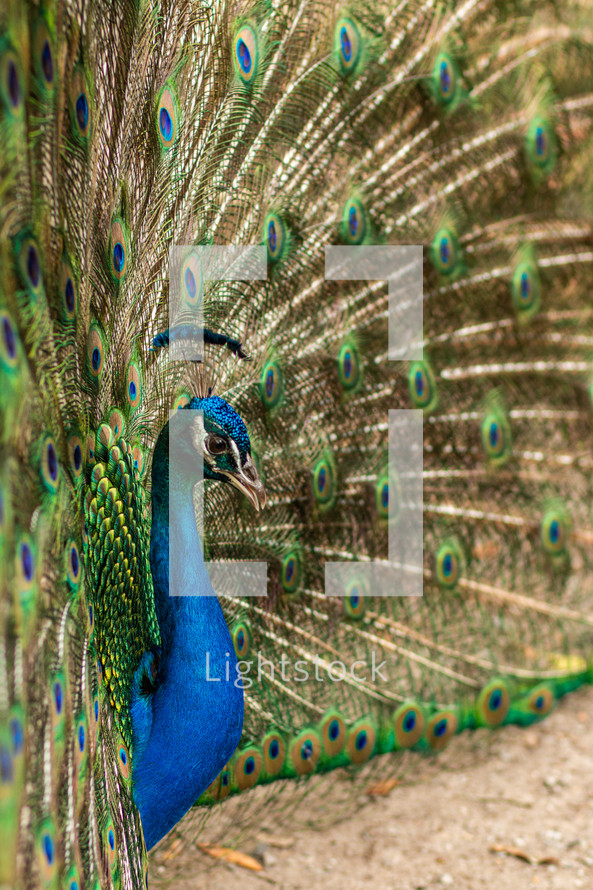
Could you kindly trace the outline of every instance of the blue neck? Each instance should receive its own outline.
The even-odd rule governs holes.
[[[243,719],[243,689],[235,684],[237,676],[234,648],[220,605],[213,592],[203,558],[195,520],[192,479],[176,478],[169,483],[168,424],[162,431],[155,448],[152,471],[152,520],[150,554],[156,609],[162,643],[155,690],[147,694],[136,685],[132,697],[133,759],[133,779],[134,799],[140,811],[146,845],[148,850],[175,825],[217,775],[232,755],[239,741]],[[174,543],[174,564],[169,564],[169,535]],[[169,596],[169,578],[172,590],[177,595]],[[230,680],[226,681],[227,664]]]

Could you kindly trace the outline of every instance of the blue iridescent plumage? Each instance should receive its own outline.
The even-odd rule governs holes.
[[[185,410],[174,415],[159,435],[153,455],[150,561],[161,644],[157,653],[146,653],[136,674],[131,707],[134,755],[132,775],[135,801],[140,811],[146,843],[149,849],[172,828],[218,774],[239,743],[243,719],[243,693],[241,685],[233,683],[237,674],[235,649],[219,603],[213,591],[203,556],[195,519],[193,488],[201,477],[202,459],[204,478],[233,482],[255,498],[258,508],[266,498],[251,459],[249,436],[242,420],[222,398],[193,398]],[[204,455],[196,450],[196,441],[205,447]]]

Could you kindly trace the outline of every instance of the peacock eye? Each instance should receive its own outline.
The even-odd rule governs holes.
[[[210,454],[214,455],[218,455],[223,453],[228,450],[228,445],[225,439],[221,437],[217,436],[210,436],[206,442],[206,447]]]

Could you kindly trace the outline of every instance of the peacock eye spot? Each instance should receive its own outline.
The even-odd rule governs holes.
[[[30,245],[27,252],[27,258],[26,262],[27,266],[27,273],[31,283],[35,288],[39,284],[40,274],[39,257],[36,248],[32,245]]]
[[[326,483],[326,470],[324,466],[319,470],[318,477],[318,482],[319,492],[323,493]]]
[[[164,107],[160,109],[159,118],[159,126],[163,136],[166,141],[170,141],[172,135],[173,125],[171,116],[168,110]]]
[[[328,733],[331,741],[335,741],[339,735],[339,724],[337,720],[333,720],[330,724]]]
[[[185,272],[185,285],[189,296],[192,301],[195,297],[197,290],[195,275],[190,268],[187,268]]]
[[[34,572],[34,564],[33,555],[31,549],[27,543],[23,543],[21,547],[21,561],[24,577],[29,582],[32,580]]]
[[[269,754],[271,759],[275,759],[278,757],[280,749],[279,744],[276,740],[273,740],[270,745],[269,750]]]
[[[237,46],[237,54],[241,67],[245,73],[249,73],[251,66],[251,55],[248,47],[243,39],[239,39]]]
[[[84,727],[80,724],[78,732],[78,738],[79,750],[83,753],[85,746],[85,732]]]
[[[359,732],[356,738],[355,743],[356,750],[361,751],[366,747],[367,741],[367,731],[363,730]]]
[[[49,473],[52,480],[54,481],[57,479],[58,471],[58,464],[56,452],[53,443],[49,442],[47,446],[47,461]]]
[[[451,554],[446,554],[443,560],[443,572],[445,577],[449,577],[452,573],[453,567],[453,558]]]
[[[403,728],[405,732],[411,732],[415,728],[416,724],[416,716],[414,712],[410,712],[405,718],[403,722]]]
[[[440,84],[442,93],[445,95],[449,93],[451,86],[451,76],[448,64],[446,61],[442,61],[440,67]]]
[[[4,317],[2,321],[3,332],[3,336],[8,355],[9,355],[10,359],[14,359],[16,355],[16,341],[13,328],[8,318]]]
[[[13,782],[14,772],[12,759],[8,751],[4,748],[0,747],[0,784],[8,784]]]
[[[18,107],[20,100],[20,83],[17,69],[14,61],[10,60],[8,66],[8,90],[11,102],[14,107]]]
[[[491,694],[489,702],[489,706],[492,711],[496,711],[500,708],[502,701],[502,694],[500,690],[496,690]]]
[[[74,546],[71,549],[71,565],[73,574],[76,578],[78,576],[79,568],[79,559],[77,550]]]
[[[342,26],[340,33],[340,42],[343,55],[346,62],[350,62],[352,55],[352,45],[348,33],[346,26]]]
[[[50,45],[48,40],[46,39],[43,45],[41,56],[43,74],[47,83],[50,84],[53,80],[53,59]]]
[[[417,370],[415,376],[414,381],[415,385],[416,393],[419,398],[423,397],[425,389],[425,383],[424,376],[421,370]]]
[[[347,76],[355,72],[359,60],[362,42],[360,33],[356,24],[351,18],[346,19],[342,19],[337,22],[335,34],[336,48],[342,68],[342,75]]]
[[[536,129],[535,140],[536,152],[539,156],[543,156],[545,152],[546,148],[546,138],[545,133],[543,127],[539,126]]]
[[[206,441],[206,447],[209,453],[213,455],[219,455],[228,451],[228,444],[226,440],[219,436],[210,436]]]
[[[16,718],[11,720],[10,727],[12,737],[13,751],[15,755],[20,753],[23,749],[24,743],[24,738],[23,727],[20,721]]]
[[[451,253],[448,238],[444,237],[441,240],[439,248],[440,253],[440,257],[443,264],[448,264],[450,259]]]
[[[125,253],[124,248],[121,242],[117,242],[113,248],[113,258],[114,266],[117,272],[121,272],[123,269],[125,261]]]
[[[59,716],[62,712],[63,700],[63,694],[61,684],[57,681],[54,685],[54,697],[56,712]]]
[[[443,718],[437,722],[434,728],[434,735],[438,738],[442,737],[446,733],[447,729],[447,719]]]
[[[353,238],[357,236],[359,226],[358,219],[357,210],[355,206],[351,206],[349,210],[348,215],[348,227],[350,234]]]
[[[88,100],[84,92],[81,92],[77,98],[75,107],[76,109],[76,115],[77,121],[81,130],[85,130],[88,124],[89,114],[89,109]]]
[[[74,288],[73,283],[71,278],[68,278],[65,289],[65,300],[68,311],[71,313],[75,310],[75,301]]]
[[[269,222],[268,231],[268,240],[269,248],[272,253],[275,253],[277,246],[277,238],[276,227],[273,220]]]
[[[47,861],[49,865],[52,865],[54,860],[54,848],[52,839],[48,833],[43,836],[43,848],[45,855]]]
[[[269,369],[266,376],[266,393],[269,398],[273,395],[274,387],[274,374],[273,369]]]
[[[250,755],[245,762],[244,769],[245,775],[249,775],[253,773],[255,769],[255,762],[254,758]]]
[[[301,756],[303,760],[309,760],[313,753],[313,745],[310,740],[306,740],[303,744],[301,750]]]

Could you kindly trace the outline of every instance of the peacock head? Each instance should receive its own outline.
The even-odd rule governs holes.
[[[210,396],[203,398],[192,398],[184,409],[198,409],[201,413],[192,420],[189,446],[203,456],[204,478],[229,483],[246,495],[257,511],[264,508],[266,501],[265,489],[260,479],[252,457],[250,440],[244,422],[234,409],[222,398],[215,396]]]

